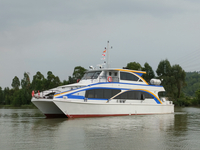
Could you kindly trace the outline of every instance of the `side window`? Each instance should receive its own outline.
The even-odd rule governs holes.
[[[122,99],[137,100],[152,99],[153,99],[153,96],[150,94],[146,92],[138,91],[128,91],[126,92],[125,92],[121,94],[114,98],[115,99]]]
[[[87,90],[85,93],[85,97],[88,98],[92,98],[96,99],[94,98],[99,99],[108,99],[112,97],[120,92],[121,92],[121,90],[115,89],[90,89],[92,90]]]
[[[104,96],[107,100],[108,99],[112,97],[112,89],[104,89]]]
[[[137,81],[139,80],[139,78],[133,74],[132,74],[128,72],[120,72],[120,79],[123,80]]]
[[[104,98],[103,89],[95,89],[95,94],[94,98],[104,99],[102,98]]]
[[[143,93],[145,97],[145,98],[150,99],[148,98],[153,99],[154,98],[151,94],[144,92]]]
[[[85,97],[90,98],[94,98],[94,89],[92,90],[87,90],[85,96]]]

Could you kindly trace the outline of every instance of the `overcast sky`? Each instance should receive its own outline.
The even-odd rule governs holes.
[[[29,72],[31,80],[38,70],[46,77],[48,71],[52,71],[55,76],[59,76],[62,81],[72,75],[75,66],[81,66],[87,69],[91,65],[95,66],[101,63],[102,53],[109,39],[110,45],[114,47],[110,52],[111,67],[116,68],[121,68],[125,66],[130,62],[138,62],[143,66],[146,61],[155,71],[158,65],[161,60],[168,59],[172,65],[178,64],[186,71],[200,71],[200,1],[198,0],[102,0],[97,1],[91,0],[0,0],[0,85],[2,88],[11,87],[12,79],[16,76],[21,80],[23,77],[24,72]]]

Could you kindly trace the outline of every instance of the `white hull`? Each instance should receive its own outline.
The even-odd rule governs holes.
[[[134,115],[138,115],[157,114],[165,114],[174,113],[174,105],[172,104],[166,104],[168,105],[162,104],[149,104],[135,103],[129,104],[131,103],[107,103],[81,102],[77,102],[66,100],[65,101],[61,100],[54,100],[53,102],[61,109],[66,116],[70,118],[89,117],[94,117],[113,116],[119,116]]]
[[[40,98],[38,99],[33,97],[31,101],[32,101],[32,102],[45,116],[49,118],[54,117],[63,117],[67,115],[64,115],[62,111],[54,104],[52,99],[44,99]]]

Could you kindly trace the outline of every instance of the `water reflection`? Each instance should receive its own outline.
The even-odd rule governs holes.
[[[105,149],[113,150],[122,149],[155,149],[153,150],[162,149],[178,149],[182,150],[191,149],[199,149],[200,145],[198,141],[200,128],[200,108],[176,108],[176,114],[160,115],[143,115],[137,116],[115,117],[90,118],[70,119],[63,118],[57,119],[47,119],[36,109],[30,110],[18,109],[0,109],[0,133],[2,138],[0,141],[1,149],[56,149],[66,149],[96,150]]]

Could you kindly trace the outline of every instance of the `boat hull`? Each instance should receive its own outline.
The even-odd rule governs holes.
[[[59,118],[68,117],[54,104],[52,99],[43,99],[39,98],[39,99],[33,97],[32,100],[31,100],[34,105],[48,118]]]
[[[95,117],[114,116],[119,116],[136,115],[140,115],[159,114],[167,114],[174,113],[174,106],[173,104],[169,105],[156,104],[152,104],[132,103],[98,103],[82,102],[66,101],[58,100],[54,100],[54,102],[63,112],[68,118],[72,118],[91,117]]]

